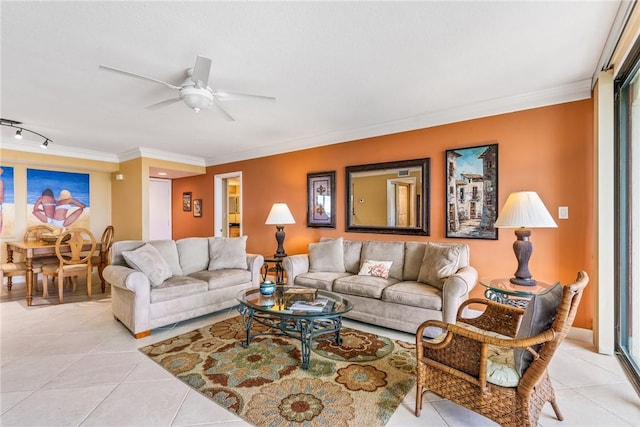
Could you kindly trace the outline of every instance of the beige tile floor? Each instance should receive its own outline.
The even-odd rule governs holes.
[[[4,285],[0,299],[0,426],[244,426],[245,422],[194,391],[137,351],[140,347],[237,314],[232,309],[155,330],[152,335],[136,341],[124,327],[112,318],[109,294],[101,294],[96,283],[93,300],[88,300],[81,285],[75,294],[66,293],[66,303],[59,305],[55,293],[48,301],[36,296],[33,307],[26,307],[23,286],[14,287],[10,296]],[[549,368],[566,421],[556,421],[549,404],[545,408],[539,422],[540,426],[640,426],[640,400],[626,379],[615,357],[596,354],[591,349],[591,331],[574,328]],[[408,394],[387,425],[394,426],[488,426],[496,424],[455,404],[431,394],[426,395],[421,418],[414,417],[415,394],[414,390]],[[394,338],[412,341],[411,335],[346,320],[347,325]]]

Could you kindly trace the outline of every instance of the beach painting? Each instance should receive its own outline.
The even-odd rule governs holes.
[[[27,226],[46,223],[60,228],[81,227],[90,229],[90,195],[89,174],[66,172],[31,169],[27,169]]]
[[[14,236],[15,231],[15,212],[14,189],[14,168],[2,165],[0,165],[0,237],[10,237]]]

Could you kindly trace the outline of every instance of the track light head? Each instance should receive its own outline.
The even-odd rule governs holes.
[[[43,149],[47,149],[48,148],[49,140],[47,139],[41,144],[41,148]]]
[[[15,134],[15,139],[22,140],[23,138],[22,133],[22,129],[18,129]]]

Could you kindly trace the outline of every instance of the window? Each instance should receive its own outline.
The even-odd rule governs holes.
[[[616,288],[616,353],[621,360],[625,370],[629,373],[636,390],[640,393],[640,259],[640,187],[640,140],[640,46],[636,46],[629,57],[633,58],[622,66],[615,88],[617,121],[616,138],[616,232],[616,263],[617,267]]]

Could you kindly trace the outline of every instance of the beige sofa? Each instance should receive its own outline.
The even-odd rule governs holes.
[[[149,335],[152,329],[237,305],[236,295],[242,290],[259,286],[263,256],[246,253],[246,236],[237,238],[208,237],[196,237],[177,240],[137,241],[120,241],[113,244],[110,264],[104,269],[103,276],[111,285],[113,315],[138,338]]]
[[[355,307],[345,317],[411,333],[415,333],[419,325],[426,320],[437,319],[454,324],[458,308],[468,297],[477,280],[477,271],[469,265],[469,249],[467,245],[446,243],[381,241],[358,241],[338,239],[323,239],[319,242],[309,244],[309,254],[287,256],[282,262],[287,276],[287,284],[327,290],[340,294],[351,301]],[[426,334],[433,335],[439,331],[429,330]]]

